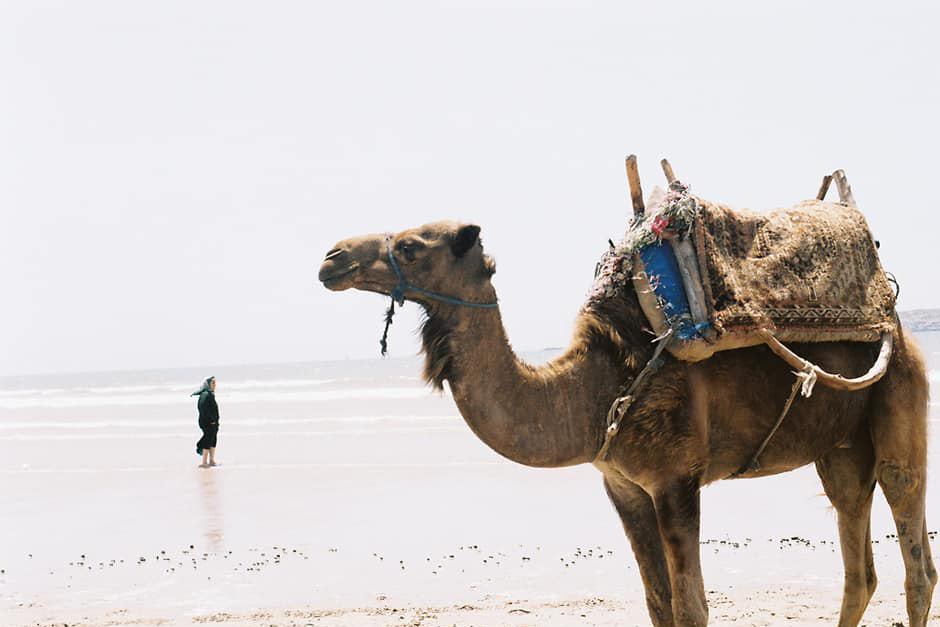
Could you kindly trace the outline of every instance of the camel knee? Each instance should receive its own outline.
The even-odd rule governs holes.
[[[911,469],[889,461],[883,461],[878,464],[877,473],[877,478],[887,501],[892,508],[903,504],[918,493],[920,483],[919,473]]]

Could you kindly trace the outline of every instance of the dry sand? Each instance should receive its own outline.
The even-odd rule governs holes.
[[[355,627],[391,626],[428,627],[480,626],[493,627],[561,627],[591,625],[601,627],[619,627],[650,624],[641,601],[595,597],[539,601],[524,598],[505,600],[484,597],[476,601],[441,605],[401,604],[380,596],[373,604],[348,607],[299,606],[257,609],[241,613],[221,611],[180,617],[166,611],[144,609],[139,607],[59,612],[52,618],[40,607],[20,608],[10,613],[11,624],[26,627],[98,627],[126,625],[215,625],[233,627],[308,627],[312,626]],[[837,620],[838,589],[814,589],[798,585],[787,585],[769,589],[738,588],[727,591],[709,590],[710,625],[786,626],[835,624]],[[893,627],[902,625],[903,598],[884,599],[875,597],[861,625]],[[933,611],[931,621],[940,618],[940,612]]]

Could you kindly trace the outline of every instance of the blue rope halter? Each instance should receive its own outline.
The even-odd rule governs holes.
[[[389,260],[399,282],[391,292],[392,301],[386,313],[386,323],[384,332],[380,342],[382,356],[387,354],[387,333],[395,311],[394,307],[396,302],[402,307],[404,303],[404,292],[409,291],[416,292],[434,300],[450,304],[478,308],[497,308],[498,302],[482,303],[466,301],[428,291],[409,283],[405,278],[394,256],[391,243],[391,235],[386,235],[385,239]]]
[[[490,303],[482,303],[472,302],[434,293],[423,289],[408,283],[400,269],[392,250],[390,235],[386,235],[386,243],[389,259],[392,267],[399,281],[398,285],[391,291],[391,298],[401,306],[404,302],[404,291],[409,290],[419,293],[436,300],[450,304],[480,308],[494,308],[498,306],[497,302]]]

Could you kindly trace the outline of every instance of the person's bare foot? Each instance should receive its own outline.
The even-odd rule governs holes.
[[[220,464],[214,461],[213,461],[209,463],[210,468],[211,467],[214,467],[220,465]]]
[[[210,466],[209,464],[205,463],[201,463],[199,466],[199,468],[209,468]]]

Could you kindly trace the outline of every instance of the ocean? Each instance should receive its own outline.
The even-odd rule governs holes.
[[[456,588],[470,601],[485,596],[557,597],[557,577],[567,577],[566,594],[599,595],[642,599],[642,588],[620,525],[602,490],[600,474],[590,465],[563,469],[527,469],[501,458],[473,436],[446,393],[434,392],[420,378],[420,359],[376,359],[309,363],[12,377],[0,378],[0,611],[40,603],[51,609],[125,603],[150,604],[192,616],[222,606],[235,609],[301,601],[321,607],[365,603],[388,595],[415,602],[452,597]],[[702,541],[706,581],[754,585],[791,577],[841,589],[841,562],[837,549],[835,520],[812,466],[767,479],[716,483],[703,491]],[[195,398],[189,396],[209,374],[216,376],[221,419],[216,469],[198,469]],[[903,577],[889,513],[879,493],[872,517],[881,582]],[[916,335],[929,361],[932,388],[940,384],[940,332]],[[940,483],[931,464],[927,521],[940,527]],[[553,352],[525,354],[531,362],[545,362]],[[940,417],[936,392],[931,407],[931,423]],[[784,539],[791,554],[778,560]],[[934,433],[930,459],[939,454]]]

